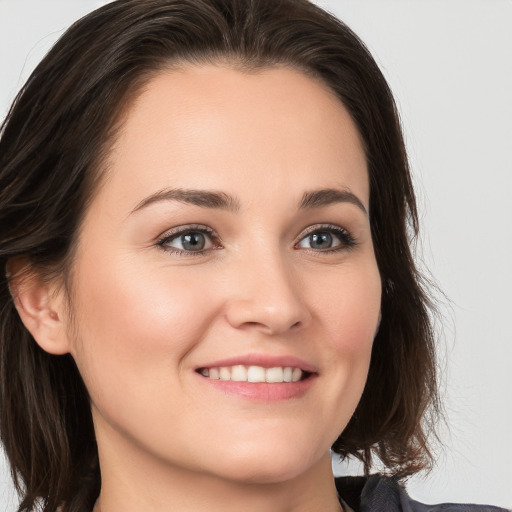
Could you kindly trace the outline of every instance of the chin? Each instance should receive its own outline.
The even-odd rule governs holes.
[[[232,447],[231,457],[225,458],[222,467],[217,466],[216,471],[217,475],[223,475],[228,480],[253,484],[277,484],[292,480],[305,473],[319,462],[323,454],[329,454],[327,448],[324,452],[312,454],[308,449],[307,454],[301,447],[294,446],[291,450],[281,446],[280,449],[274,446],[270,448],[247,450],[240,450],[236,447]]]

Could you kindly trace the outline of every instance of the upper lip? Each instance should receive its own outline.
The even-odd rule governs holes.
[[[214,361],[203,364],[197,367],[197,370],[204,368],[226,367],[238,365],[253,366],[260,366],[264,368],[283,367],[290,367],[297,368],[310,373],[318,373],[318,369],[313,365],[302,359],[295,356],[288,355],[280,356],[275,356],[264,354],[251,353],[251,354],[242,355]]]

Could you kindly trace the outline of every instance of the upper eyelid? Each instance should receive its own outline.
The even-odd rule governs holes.
[[[211,228],[205,225],[199,224],[193,224],[189,225],[185,224],[186,225],[177,226],[173,228],[167,230],[163,232],[157,236],[157,241],[160,241],[174,237],[184,233],[190,232],[197,231],[209,234],[213,238],[219,238],[216,232]]]
[[[215,236],[218,237],[216,231],[212,228],[206,225],[200,224],[186,224],[178,226],[166,230],[157,236],[158,239],[180,234],[189,231],[199,231],[206,232]],[[321,229],[330,229],[340,231],[340,230],[349,233],[349,230],[339,225],[328,223],[322,223],[318,224],[314,224],[305,228],[299,233],[298,237],[305,236]]]
[[[330,230],[339,232],[341,231],[347,234],[352,234],[349,230],[341,226],[333,224],[325,223],[312,225],[302,230],[298,237],[299,240],[317,231],[326,230]]]
[[[161,233],[157,238],[159,240],[167,238],[191,231],[196,231],[205,232],[216,238],[220,238],[216,231],[212,228],[206,225],[200,224],[185,224],[171,228]],[[314,224],[303,229],[297,236],[298,239],[322,229],[326,230],[343,231],[350,235],[350,231],[344,227],[339,225],[328,223],[321,223],[319,224]]]
[[[301,232],[305,233],[318,230],[321,229],[341,229],[346,230],[343,227],[335,224],[327,223],[318,223],[307,227]]]

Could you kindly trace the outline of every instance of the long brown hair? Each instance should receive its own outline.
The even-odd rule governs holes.
[[[345,24],[306,0],[120,0],[108,4],[79,20],[65,33],[28,79],[2,126],[0,158],[0,434],[21,499],[20,510],[32,510],[39,501],[44,511],[80,512],[91,509],[100,489],[100,473],[87,391],[70,355],[54,356],[40,349],[19,319],[9,291],[6,262],[13,257],[25,256],[34,269],[47,277],[68,271],[80,223],[102,171],[102,161],[115,135],[115,129],[125,106],[155,71],[181,64],[227,61],[243,71],[284,64],[324,80],[350,112],[363,140],[369,168],[371,231],[383,286],[381,326],[375,339],[366,389],[352,419],[332,448],[343,457],[356,456],[369,472],[375,455],[395,474],[408,475],[428,466],[431,458],[427,441],[437,409],[436,367],[430,302],[411,253],[411,243],[418,231],[416,204],[396,106],[385,79],[365,46]]]

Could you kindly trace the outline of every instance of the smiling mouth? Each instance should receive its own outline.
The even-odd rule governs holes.
[[[200,368],[196,371],[201,375],[212,380],[258,383],[293,383],[307,379],[311,373],[296,367],[277,367],[265,368],[261,366],[249,365],[251,366],[241,365],[236,365],[232,366],[226,366],[207,368]]]

